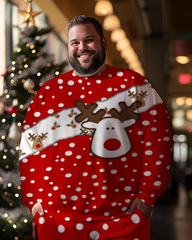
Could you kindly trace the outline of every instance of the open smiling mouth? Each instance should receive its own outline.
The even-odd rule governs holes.
[[[76,57],[83,60],[88,59],[92,54],[93,56],[94,52],[86,52],[88,53],[76,54]]]

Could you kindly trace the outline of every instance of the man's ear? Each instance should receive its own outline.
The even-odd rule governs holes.
[[[108,48],[108,46],[107,39],[104,37],[103,36],[102,43],[105,50],[105,52]]]

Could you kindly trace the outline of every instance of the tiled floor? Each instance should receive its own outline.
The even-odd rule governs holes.
[[[152,240],[192,240],[192,192],[191,192],[187,194],[185,190],[182,188],[180,188],[178,194],[178,198],[176,199],[171,199],[170,201],[170,197],[165,198],[164,199],[162,203],[157,203],[155,207],[152,215],[151,226],[151,232]]]

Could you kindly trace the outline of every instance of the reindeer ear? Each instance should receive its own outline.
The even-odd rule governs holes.
[[[86,122],[82,123],[82,126],[89,129],[96,129],[97,127],[97,123],[91,122]]]
[[[124,128],[128,127],[134,124],[135,124],[136,120],[134,119],[129,119],[125,121],[122,123],[122,124]]]

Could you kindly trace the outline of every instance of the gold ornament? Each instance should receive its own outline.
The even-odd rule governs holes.
[[[32,90],[35,86],[35,84],[33,80],[29,78],[24,82],[23,86],[25,90],[30,90],[28,89]]]
[[[36,16],[40,14],[41,12],[42,14],[42,11],[34,12],[32,12],[32,9],[31,2],[29,2],[27,7],[27,11],[23,11],[19,10],[19,14],[20,12],[25,18],[23,22],[22,23],[28,22],[26,23],[30,22],[34,25],[35,25],[34,18]]]

